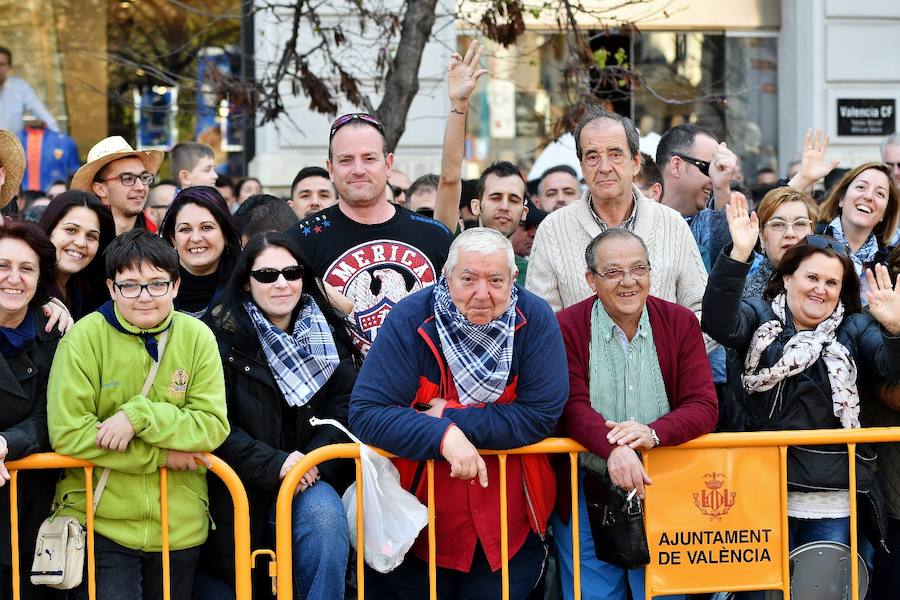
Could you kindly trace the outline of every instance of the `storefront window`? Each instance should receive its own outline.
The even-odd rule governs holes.
[[[777,111],[777,39],[774,33],[643,32],[633,38],[627,51],[631,65],[645,84],[633,90],[629,98],[615,100],[617,109],[630,114],[639,126],[645,147],[653,154],[660,135],[670,127],[683,122],[709,128],[738,154],[745,174],[750,180],[758,168],[777,165],[778,116]],[[564,71],[568,50],[563,35],[527,32],[517,46],[506,49],[489,43],[486,55],[490,78],[478,88],[470,103],[473,108],[469,123],[466,176],[474,177],[491,161],[503,159],[527,167],[551,136],[552,125],[570,103],[564,88]],[[471,38],[462,35],[459,45],[463,52]],[[596,45],[603,45],[603,38],[596,38]],[[613,46],[621,45],[621,35]]]

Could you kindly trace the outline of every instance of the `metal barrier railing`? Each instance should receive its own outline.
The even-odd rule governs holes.
[[[350,443],[326,446],[309,453],[291,469],[282,482],[276,502],[276,587],[279,600],[290,600],[293,596],[291,524],[291,508],[295,490],[303,474],[314,466],[331,459],[354,459],[356,468],[357,498],[357,588],[359,600],[364,600],[364,561],[362,549],[364,545],[363,522],[362,466],[359,445]],[[500,515],[502,571],[501,575],[502,599],[509,600],[507,501],[506,494],[506,457],[510,455],[535,454],[569,454],[573,485],[573,550],[576,556],[574,567],[574,578],[577,583],[580,579],[577,503],[577,479],[578,453],[586,450],[574,441],[564,438],[549,438],[536,444],[506,451],[482,450],[481,455],[498,455],[500,479]],[[436,587],[436,544],[434,524],[434,460],[426,462],[428,521],[429,577],[430,598],[437,598]],[[580,588],[575,585],[576,600],[580,600]],[[390,457],[393,455],[379,450],[381,454]]]
[[[21,597],[20,567],[19,562],[18,492],[17,477],[19,471],[27,470],[81,468],[85,469],[87,549],[86,556],[88,579],[88,597],[92,600],[96,598],[95,564],[94,553],[93,476],[94,463],[53,453],[42,453],[6,463],[10,476],[10,524],[12,555],[12,580],[13,598],[17,600]],[[241,600],[251,600],[251,578],[249,506],[246,492],[236,473],[222,459],[210,454],[206,455],[213,467],[209,470],[221,479],[230,492],[234,508],[235,578],[236,599]],[[160,483],[162,542],[163,596],[165,600],[170,598],[169,542],[167,493],[168,487],[167,468],[161,468],[160,473]]]
[[[800,445],[809,446],[833,444],[848,445],[851,556],[857,556],[856,444],[900,441],[900,427],[851,430],[817,430],[708,434],[677,447],[667,447],[666,450],[724,449],[777,447],[780,455],[780,498],[782,531],[788,531],[786,468],[788,447]],[[291,502],[302,475],[314,466],[331,459],[354,459],[356,468],[357,494],[357,522],[356,545],[359,550],[364,547],[363,518],[362,467],[358,444],[338,444],[320,448],[306,455],[284,478],[276,501],[276,585],[278,600],[290,600],[293,596],[291,524]],[[501,580],[502,600],[509,600],[507,500],[506,495],[506,457],[510,455],[535,454],[569,454],[571,489],[571,524],[573,559],[574,599],[580,600],[580,550],[578,492],[578,454],[586,449],[568,438],[549,438],[536,444],[506,451],[480,451],[484,455],[498,455],[500,470],[500,518],[502,561]],[[428,569],[430,597],[436,599],[436,543],[434,529],[434,461],[430,459],[427,464],[428,548],[429,554]],[[761,589],[759,585],[734,586],[730,589],[712,588],[701,583],[688,588],[652,590],[652,576],[657,566],[652,560],[645,573],[645,593],[648,598],[658,594],[682,594]],[[790,566],[788,556],[788,535],[782,535],[781,589],[785,598],[790,599]],[[358,599],[364,600],[364,560],[362,551],[357,551],[357,568]],[[858,598],[859,576],[857,560],[851,560],[851,597]],[[643,453],[644,466],[649,476],[653,478],[653,451]],[[645,506],[645,518],[648,526],[654,518],[654,505],[649,501]],[[393,455],[379,450],[385,457]]]

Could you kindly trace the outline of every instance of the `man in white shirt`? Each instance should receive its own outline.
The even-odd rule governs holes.
[[[22,79],[10,76],[13,62],[11,52],[8,48],[0,46],[0,129],[6,129],[18,133],[24,129],[24,116],[27,111],[39,120],[44,122],[46,127],[55,131],[59,131],[58,125],[54,117],[35,94],[31,87]]]

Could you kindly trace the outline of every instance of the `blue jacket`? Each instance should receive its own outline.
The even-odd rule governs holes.
[[[508,449],[535,443],[551,434],[568,397],[568,379],[565,352],[559,327],[547,302],[519,287],[511,370],[505,390],[494,403],[474,406],[460,405],[453,379],[442,353],[434,319],[431,287],[406,297],[393,308],[381,328],[364,363],[351,397],[349,418],[351,429],[364,441],[403,457],[395,460],[402,486],[427,501],[426,477],[415,483],[419,460],[441,458],[440,447],[447,429],[454,423],[476,447],[484,449]],[[494,456],[485,457],[489,486],[485,488],[451,477],[448,463],[440,459],[435,465],[437,563],[439,567],[468,572],[479,542],[493,570],[501,568],[499,461]],[[514,557],[531,531],[543,536],[555,499],[555,479],[546,455],[511,456],[507,461],[507,520],[509,527],[509,555]],[[437,396],[447,400],[441,419],[418,413],[410,406],[416,402],[426,403]],[[412,550],[417,556],[427,560],[428,552],[423,533]]]
[[[67,183],[81,165],[76,144],[71,137],[49,129],[44,129],[41,144],[40,162],[36,165],[28,164],[23,177],[23,188],[28,190],[27,184],[31,168],[38,168],[40,172],[40,189],[46,191],[54,181],[62,181]],[[19,134],[19,139],[27,153],[29,128],[25,128]]]
[[[509,385],[514,386],[515,402],[498,401],[476,409],[447,407],[440,419],[408,410],[377,410],[393,407],[409,407],[416,401],[427,402],[438,395],[443,366],[434,356],[440,345],[433,313],[432,291],[430,287],[410,295],[392,309],[362,367],[351,398],[349,417],[351,430],[364,441],[403,457],[418,460],[441,458],[440,447],[447,428],[454,422],[476,447],[484,449],[507,449],[535,443],[551,435],[568,397],[568,381],[566,356],[558,324],[548,303],[518,285],[517,317]]]

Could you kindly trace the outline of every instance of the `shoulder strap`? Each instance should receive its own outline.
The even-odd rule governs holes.
[[[155,378],[159,368],[167,341],[169,332],[169,328],[162,332],[158,341],[158,348],[157,352],[158,360],[152,362],[152,364],[142,388],[141,393],[142,396],[147,396]]]
[[[141,395],[147,396],[158,371],[168,337],[169,329],[167,329],[162,332],[158,341],[158,360],[152,362],[151,368],[146,378],[141,391]],[[95,488],[93,498],[93,510],[96,510],[110,474],[110,468],[104,468],[98,481],[97,487]]]
[[[98,505],[102,494],[104,490],[110,474],[111,468],[104,468],[98,481],[97,487],[95,488],[93,498],[93,511],[96,511]]]

